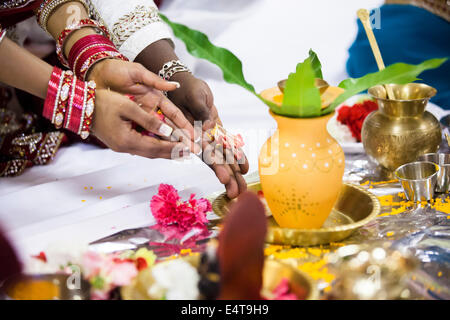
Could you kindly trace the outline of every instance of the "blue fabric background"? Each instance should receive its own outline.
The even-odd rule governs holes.
[[[383,5],[380,9],[381,29],[374,29],[374,33],[386,66],[398,62],[417,64],[428,59],[435,58],[450,57],[450,23],[443,19],[423,9],[408,5]],[[352,77],[360,77],[368,73],[378,71],[365,31],[361,23],[358,19],[358,33],[356,39],[349,50],[350,57],[347,63],[347,72]],[[439,91],[431,101],[444,109],[450,109],[450,61],[446,61],[439,69],[426,71],[419,76],[422,82],[434,87]]]

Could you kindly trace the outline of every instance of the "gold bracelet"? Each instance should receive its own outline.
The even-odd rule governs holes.
[[[77,2],[82,4],[85,8],[89,16],[89,7],[85,0],[47,0],[42,3],[37,12],[37,20],[39,25],[48,33],[47,27],[48,21],[53,12],[60,6],[69,2]]]

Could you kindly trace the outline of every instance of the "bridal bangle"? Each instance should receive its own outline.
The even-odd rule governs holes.
[[[88,13],[89,13],[89,7],[85,0],[46,0],[41,3],[41,4],[37,11],[37,20],[39,25],[48,33],[47,26],[48,21],[54,10],[58,8],[59,6],[69,2],[74,2],[74,1],[82,4],[85,8]]]
[[[102,25],[94,20],[90,19],[83,19],[67,27],[62,31],[57,40],[56,45],[56,52],[60,61],[65,67],[69,67],[69,64],[67,60],[64,55],[64,46],[66,41],[73,32],[82,28],[89,27],[94,28],[102,33],[106,37],[110,37],[107,28]]]
[[[119,59],[127,61],[127,58],[120,53],[109,39],[101,35],[89,35],[79,40],[74,44],[69,53],[68,62],[70,69],[74,71],[77,77],[85,80],[91,68],[98,62],[105,59]]]
[[[189,69],[185,64],[178,60],[173,60],[164,64],[162,68],[159,72],[158,75],[165,80],[170,80],[171,77],[177,73],[182,72],[187,72],[192,73]]]
[[[47,94],[44,105],[43,116],[48,119],[59,129],[63,127],[81,136],[82,139],[86,139],[90,133],[90,127],[95,106],[95,93],[96,85],[94,81],[86,82],[80,80],[70,71],[63,71],[56,67],[54,67],[48,87]]]

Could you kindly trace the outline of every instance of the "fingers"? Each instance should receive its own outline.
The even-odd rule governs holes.
[[[124,102],[121,108],[122,115],[126,118],[135,122],[148,131],[164,137],[170,137],[174,129],[170,126],[159,119],[155,113],[149,113],[145,111],[132,101],[128,100],[127,102]]]
[[[247,174],[249,170],[249,163],[247,158],[243,152],[242,153],[242,154],[244,158],[244,159],[243,163],[239,163],[240,172],[243,174]],[[241,162],[240,160],[239,162]]]
[[[180,87],[180,83],[172,81],[167,81],[143,67],[142,65],[135,63],[135,74],[133,75],[135,82],[163,91],[172,91]]]
[[[224,152],[226,154],[226,158],[232,160],[227,162],[233,174],[238,187],[238,194],[240,194],[245,191],[247,190],[247,184],[241,173],[241,171],[240,167],[237,162],[232,153],[229,149],[225,149]]]
[[[179,129],[170,119],[166,118],[165,121],[168,124],[173,128],[176,128],[173,132],[171,137],[172,141],[180,141],[186,146],[196,155],[202,154],[201,153],[201,146],[193,141],[192,140],[192,139],[185,130]]]
[[[227,196],[231,199],[235,198],[241,193],[246,190],[247,186],[245,181],[240,172],[240,169],[233,156],[229,150],[223,150],[223,146],[212,143],[208,143],[207,139],[203,139],[203,148],[204,152],[202,155],[202,159],[215,173],[220,182],[225,186],[227,192]]]
[[[159,158],[170,159],[174,159],[184,155],[183,154],[189,153],[189,149],[185,145],[181,143],[162,140],[147,136],[139,134],[135,132],[130,140],[128,147],[129,147],[129,153],[152,159]]]
[[[190,147],[193,153],[198,154],[201,152],[201,146],[193,143],[194,139],[194,129],[192,125],[185,117],[181,111],[166,98],[161,94],[148,92],[145,96],[140,97],[135,101],[139,103],[139,107],[147,113],[155,117],[155,110],[160,109],[164,116],[164,120],[157,116],[160,121],[164,122],[172,128],[174,129],[170,136],[165,136],[166,139],[170,139],[173,141],[183,141],[186,145]],[[132,118],[133,122],[136,118]],[[152,132],[158,134],[157,132],[151,131]]]
[[[192,125],[186,118],[183,114],[181,110],[174,105],[171,101],[164,97],[160,102],[159,107],[166,118],[167,118],[174,123],[176,127],[186,131],[192,141],[194,138],[194,129]]]
[[[191,112],[187,109],[181,106],[179,106],[179,108],[183,113],[187,120],[192,124],[194,124],[195,119]]]
[[[231,199],[236,198],[239,194],[239,187],[233,172],[230,166],[225,163],[223,152],[221,149],[216,147],[212,156],[215,162],[210,166],[215,173],[220,182],[224,185],[227,193],[227,196]]]

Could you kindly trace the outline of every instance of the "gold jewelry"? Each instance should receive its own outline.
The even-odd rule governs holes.
[[[48,33],[47,27],[48,21],[54,10],[58,8],[60,6],[68,2],[78,2],[82,4],[85,8],[89,16],[89,8],[85,0],[47,0],[43,2],[42,3],[37,12],[37,20],[39,25]]]

